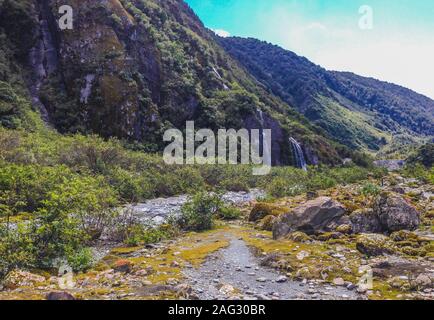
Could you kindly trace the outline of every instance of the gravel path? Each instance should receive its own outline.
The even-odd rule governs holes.
[[[274,270],[261,266],[258,260],[242,240],[231,238],[230,246],[217,252],[210,256],[204,264],[198,269],[187,269],[183,272],[188,279],[198,297],[203,300],[212,300],[216,299],[223,300],[237,299],[256,300],[292,300],[296,299],[311,300],[335,300],[358,299],[359,297],[356,292],[348,290],[344,288],[312,282],[300,282],[289,280]]]

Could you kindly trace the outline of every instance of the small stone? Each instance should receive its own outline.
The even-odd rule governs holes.
[[[296,256],[299,261],[301,261],[306,258],[309,257],[310,254],[308,252],[304,251],[300,251]]]
[[[261,278],[257,278],[256,281],[263,283],[267,281],[268,280],[264,277],[259,277]]]
[[[225,295],[227,295],[232,294],[235,290],[235,288],[233,286],[226,284],[222,286],[219,290],[219,292]]]
[[[283,283],[287,281],[288,280],[286,276],[279,276],[276,281],[278,283]]]
[[[356,289],[357,286],[352,283],[350,283],[345,287],[349,290],[353,290]]]
[[[431,278],[427,275],[425,274],[421,274],[415,279],[414,284],[417,288],[423,289],[431,286],[432,284]]]
[[[171,264],[171,267],[179,267],[180,265],[177,261],[173,261]]]
[[[344,286],[345,284],[345,282],[343,278],[336,278],[333,280],[333,284],[337,286]]]

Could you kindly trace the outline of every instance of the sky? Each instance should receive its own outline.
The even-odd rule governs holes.
[[[208,28],[223,36],[252,37],[278,45],[305,57],[329,70],[348,71],[401,85],[434,99],[434,1],[430,0],[280,0],[185,0],[192,8]]]

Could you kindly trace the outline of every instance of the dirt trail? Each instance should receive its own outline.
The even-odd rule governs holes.
[[[358,299],[359,297],[356,292],[340,287],[316,283],[315,281],[303,283],[287,279],[276,271],[272,269],[261,266],[258,258],[255,257],[247,246],[244,241],[237,239],[230,235],[226,235],[231,241],[228,247],[213,254],[197,269],[193,268],[184,270],[184,274],[200,299],[207,300],[212,300],[217,299],[221,300],[240,299],[266,300],[271,299],[279,300],[310,299],[324,299],[331,300]]]

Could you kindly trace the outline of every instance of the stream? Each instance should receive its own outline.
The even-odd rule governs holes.
[[[161,198],[149,200],[143,203],[134,205],[131,208],[138,219],[144,223],[158,225],[164,222],[169,216],[175,216],[180,214],[182,205],[188,200],[188,196],[186,194],[181,196],[166,198]],[[257,189],[253,189],[248,192],[228,192],[223,195],[222,198],[224,202],[235,205],[241,205],[255,200],[261,197],[265,196],[265,192]]]

